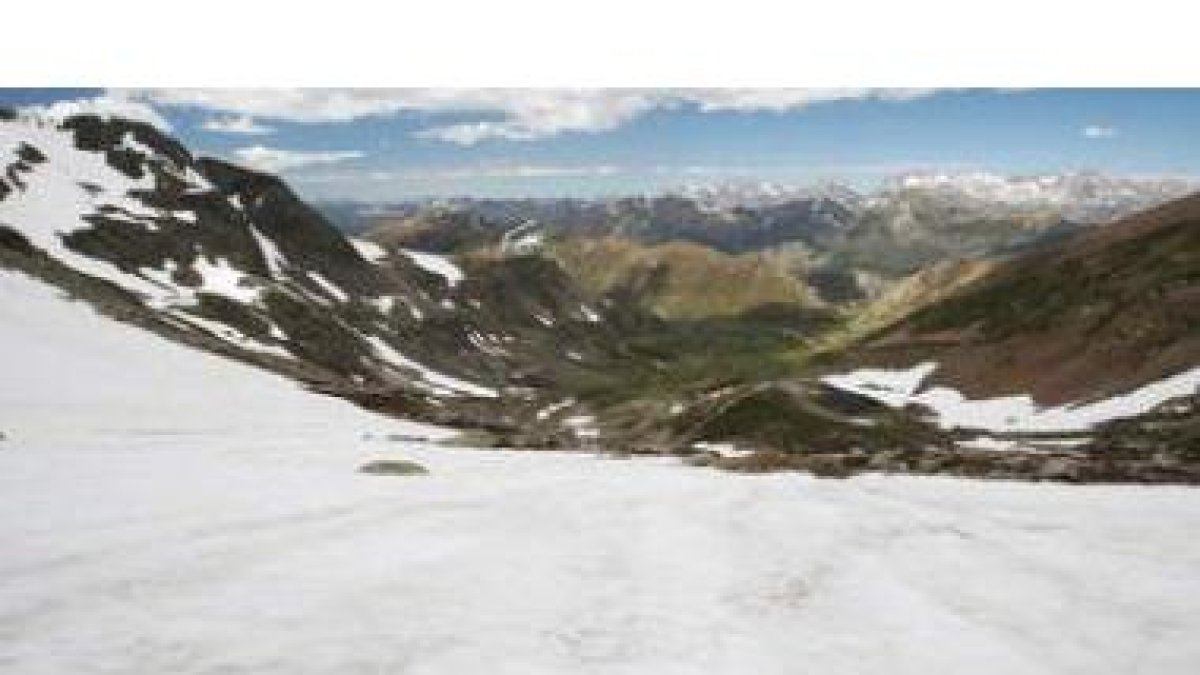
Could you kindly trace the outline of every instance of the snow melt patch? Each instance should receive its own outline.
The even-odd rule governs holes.
[[[244,304],[256,302],[262,291],[262,287],[253,282],[246,284],[251,279],[223,258],[218,258],[214,264],[201,256],[192,263],[192,268],[199,274],[201,281],[198,287],[183,286],[176,283],[172,277],[179,267],[173,260],[166,260],[162,269],[140,268],[138,274],[157,285],[143,293],[149,306],[160,309],[183,305],[194,305],[198,302],[197,294],[201,292],[222,296]]]
[[[379,263],[385,260],[388,256],[387,251],[381,246],[374,242],[357,238],[350,238],[349,240],[361,257],[371,262]]]
[[[691,444],[693,448],[702,451],[714,453],[727,458],[733,458],[746,457],[751,455],[755,452],[751,449],[741,448],[734,443],[726,442],[711,442],[704,441]]]
[[[257,227],[251,225],[249,229],[255,241],[258,246],[268,268],[270,274],[273,279],[283,279],[283,267],[287,264],[287,260],[274,241],[259,231]]]
[[[290,352],[278,345],[264,343],[244,334],[240,331],[223,323],[179,311],[171,313],[173,317],[194,325],[227,342],[244,349],[281,358],[294,358]],[[275,324],[271,324],[269,334],[278,339],[286,340],[287,336]]]
[[[503,233],[499,246],[504,253],[519,254],[532,252],[543,244],[543,234],[532,230],[539,224],[531,219]]]
[[[542,421],[575,404],[576,402],[574,398],[568,398],[540,409],[536,414],[536,419]]]
[[[1040,408],[1029,395],[1011,396],[971,400],[952,388],[941,386],[919,391],[921,384],[937,367],[936,363],[926,362],[909,369],[894,370],[876,369],[863,369],[844,374],[826,376],[821,380],[831,386],[868,397],[897,408],[910,404],[925,405],[936,413],[938,424],[947,429],[960,428],[1002,432],[1067,432],[1086,431],[1106,421],[1140,415],[1173,398],[1194,394],[1200,387],[1200,367],[1185,371],[1122,395],[1087,403]]]
[[[365,340],[371,345],[380,357],[390,364],[404,370],[409,370],[418,372],[424,381],[437,387],[440,392],[451,395],[465,394],[478,397],[495,398],[500,395],[497,390],[455,378],[430,368],[403,355],[379,337],[375,336],[364,336]]]
[[[907,403],[917,391],[924,380],[936,370],[938,364],[931,362],[926,362],[905,370],[871,369],[861,369],[846,374],[825,376],[822,381],[831,386],[844,390],[864,395],[894,407],[900,407]]]
[[[593,323],[598,323],[602,321],[602,319],[600,315],[592,309],[586,305],[581,304],[580,309],[586,321]]]
[[[600,437],[600,431],[595,427],[596,420],[594,416],[588,415],[575,415],[567,418],[563,420],[562,424],[571,430],[575,436],[581,438],[594,439]]]
[[[415,251],[408,249],[402,249],[403,253],[419,267],[426,271],[443,277],[449,286],[454,287],[464,279],[465,275],[459,267],[446,256],[432,253]]]
[[[397,301],[397,296],[380,296],[365,299],[366,302],[377,309],[381,313],[385,315],[389,315],[394,311]]]
[[[211,263],[203,257],[199,257],[193,264],[193,268],[201,275],[203,281],[202,286],[197,290],[216,295],[220,295],[244,304],[250,304],[257,300],[261,292],[262,288],[246,284],[247,275],[235,268],[225,258],[218,258],[216,263]]]
[[[350,296],[345,291],[335,284],[319,273],[314,271],[309,271],[306,275],[320,286],[324,291],[333,297],[338,301],[344,303],[349,302]]]

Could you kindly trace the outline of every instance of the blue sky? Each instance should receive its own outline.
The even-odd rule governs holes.
[[[53,113],[96,109],[141,117],[169,129],[194,150],[281,173],[304,195],[314,199],[394,200],[420,196],[585,196],[652,192],[691,182],[711,183],[765,180],[792,183],[830,179],[867,187],[886,176],[909,171],[987,171],[1024,174],[1087,170],[1116,174],[1200,176],[1200,89],[1168,90],[535,90],[198,90],[0,89],[0,105],[41,107]]]

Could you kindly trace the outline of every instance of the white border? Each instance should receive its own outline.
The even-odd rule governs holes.
[[[425,0],[421,2],[349,0],[309,5],[275,0],[208,0],[184,4],[141,0],[74,0],[67,2],[14,2],[3,8],[5,66],[0,71],[2,86],[663,86],[1200,86],[1200,51],[1196,45],[1196,11],[1190,2],[1153,0],[1117,4],[1035,0],[997,2],[822,0],[818,2],[751,0],[702,3],[698,0]]]

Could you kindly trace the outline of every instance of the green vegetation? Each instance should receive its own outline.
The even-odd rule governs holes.
[[[764,310],[740,317],[663,321],[627,336],[623,342],[624,358],[602,371],[580,372],[567,384],[580,398],[600,404],[614,404],[632,398],[662,399],[683,396],[717,387],[779,379],[802,373],[808,357],[802,346],[806,338],[833,324],[827,314],[796,310],[773,316]]]
[[[702,406],[675,421],[677,430],[692,440],[713,441],[733,441],[759,448],[765,448],[794,453],[819,453],[891,449],[943,445],[946,437],[933,428],[908,416],[884,409],[875,409],[860,416],[848,417],[826,405],[819,393],[803,388],[780,385],[764,385],[732,392],[726,400],[718,399],[707,406]]]
[[[788,269],[786,263],[763,254],[730,255],[702,245],[685,242],[646,245],[618,237],[595,239],[568,239],[553,244],[548,253],[587,291],[593,294],[622,297],[664,319],[696,319],[737,316],[767,306],[813,307],[817,304],[810,289]]]

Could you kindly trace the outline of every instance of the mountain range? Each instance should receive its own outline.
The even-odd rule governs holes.
[[[118,118],[83,115],[57,121],[5,112],[0,120],[0,273],[26,275],[92,305],[105,316],[180,343],[282,374],[318,391],[402,418],[456,427],[470,444],[685,454],[695,463],[733,470],[804,469],[831,476],[871,470],[1064,480],[1193,482],[1199,479],[1197,386],[1200,382],[1200,200],[1186,181],[1078,175],[1006,179],[983,174],[905,176],[866,196],[842,186],[688,188],[676,194],[603,200],[465,200],[377,209],[368,219],[347,222],[347,210],[306,205],[280,178],[218,159],[199,157],[154,127]]]

